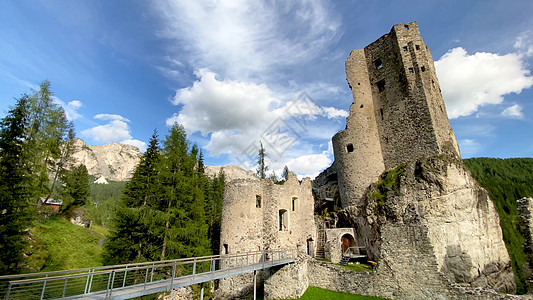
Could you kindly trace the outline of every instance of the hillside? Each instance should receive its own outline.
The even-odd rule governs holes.
[[[533,158],[512,158],[508,159],[488,158],[473,158],[464,160],[465,164],[479,184],[489,192],[490,197],[493,201],[499,216],[505,242],[513,263],[517,285],[517,292],[525,292],[527,289],[526,278],[531,275],[523,247],[524,239],[519,230],[519,221],[518,210],[516,200],[525,197],[533,197]]]
[[[30,234],[29,238],[30,246],[25,255],[23,272],[38,272],[85,268],[98,266],[102,265],[102,247],[107,233],[107,229],[100,226],[91,226],[91,228],[87,228],[74,225],[60,215],[53,215],[48,219],[38,218],[29,230]]]

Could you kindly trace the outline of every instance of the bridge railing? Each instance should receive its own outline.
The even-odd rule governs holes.
[[[151,262],[117,265],[65,271],[16,275],[0,276],[0,299],[45,299],[62,298],[93,294],[99,292],[105,291],[106,298],[112,295],[113,290],[123,289],[133,286],[141,286],[145,289],[150,283],[168,281],[168,290],[172,287],[174,279],[188,277],[192,279],[201,274],[212,273],[218,270],[229,270],[258,264],[262,264],[263,268],[282,260],[296,257],[296,250],[274,250],[264,252],[250,252],[227,255],[219,255]]]

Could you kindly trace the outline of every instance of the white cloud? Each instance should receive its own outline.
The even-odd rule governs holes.
[[[501,115],[505,117],[512,118],[521,119],[524,117],[521,106],[517,104],[508,107],[502,111]]]
[[[132,138],[129,125],[128,124],[130,121],[120,115],[112,114],[98,114],[93,117],[98,120],[109,121],[107,124],[96,126],[81,132],[82,136],[91,138],[98,143],[104,143],[104,144],[116,142],[133,145],[138,147],[143,153],[146,149],[146,143]]]
[[[511,54],[501,55],[492,53],[480,52],[470,55],[463,48],[459,47],[451,50],[440,58],[435,64],[447,109],[449,118],[454,118],[470,115],[478,110],[480,106],[501,103],[504,99],[504,95],[511,93],[519,93],[533,85],[533,78],[518,54]]]
[[[131,139],[130,130],[128,125],[125,121],[117,120],[113,120],[108,123],[104,125],[100,125],[86,130],[82,131],[82,135],[91,137],[98,142],[104,143],[108,143]]]
[[[199,79],[190,87],[178,90],[171,102],[176,105],[184,105],[180,112],[167,120],[167,125],[171,125],[176,121],[182,125],[190,132],[200,131],[205,135],[210,132],[228,130],[246,130],[262,124],[271,117],[269,107],[280,101],[273,96],[272,91],[264,84],[259,85],[228,80],[216,80],[216,74],[204,68],[195,73]]]
[[[128,144],[136,147],[139,148],[140,151],[144,153],[146,151],[147,145],[146,143],[139,140],[133,139],[129,139],[131,140],[124,140],[119,143],[126,144]]]
[[[123,116],[115,114],[98,114],[94,116],[95,119],[104,120],[108,120],[112,121],[116,120],[117,121],[130,122],[128,119],[123,117]]]
[[[165,27],[158,33],[164,38],[175,40],[185,52],[194,68],[209,67],[215,70],[224,70],[226,75],[236,78],[246,78],[250,75],[257,75],[264,71],[282,66],[292,65],[315,58],[340,38],[340,17],[333,12],[329,3],[320,0],[299,2],[288,2],[284,1],[262,2],[241,0],[235,1],[192,1],[184,0],[172,1],[156,1],[153,8],[162,19]],[[184,61],[177,58],[178,62]]]
[[[312,154],[310,155],[304,155],[289,161],[287,163],[288,168],[295,173],[302,174],[302,177],[309,177],[313,178],[317,176],[322,170],[330,166],[332,162],[325,154]]]
[[[472,157],[476,155],[481,151],[482,147],[480,143],[473,139],[462,139],[458,141],[459,147],[460,147],[461,155],[463,158],[467,158]]]
[[[180,89],[171,100],[173,104],[180,106],[181,110],[166,120],[168,127],[176,122],[184,126],[188,133],[200,132],[205,136],[209,136],[209,141],[205,148],[212,155],[228,154],[234,160],[239,160],[246,153],[248,148],[253,146],[261,140],[265,141],[265,147],[269,153],[274,155],[273,159],[280,159],[280,155],[291,147],[298,144],[300,137],[299,131],[305,131],[310,122],[316,121],[318,116],[330,118],[345,117],[349,114],[345,111],[329,107],[322,108],[317,105],[305,94],[299,94],[295,100],[283,102],[266,85],[228,80],[219,80],[216,74],[206,69],[202,69],[196,72],[198,79],[191,87]]]
[[[82,116],[78,111],[78,109],[82,107],[82,102],[78,100],[74,100],[67,103],[55,96],[51,98],[64,109],[67,119],[71,121],[81,118]]]
[[[520,55],[526,56],[528,57],[533,56],[533,33],[530,31],[526,31],[519,35],[514,45],[514,47]]]

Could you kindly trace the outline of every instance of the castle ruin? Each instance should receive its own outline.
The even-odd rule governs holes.
[[[337,173],[340,193],[343,206],[353,205],[362,197],[365,190],[371,183],[376,182],[380,174],[401,164],[420,157],[427,157],[440,154],[446,151],[459,155],[459,149],[453,132],[449,123],[430,51],[422,39],[416,22],[394,25],[391,31],[363,49],[352,51],[346,62],[347,80],[353,94],[353,101],[345,130],[339,132],[332,138],[335,160],[334,167]]]
[[[277,185],[269,180],[235,180],[226,184],[221,237],[221,254],[284,248],[298,248],[305,257],[295,264],[264,273],[265,298],[298,298],[311,285],[339,291],[399,299],[486,299],[487,295],[465,294],[465,289],[481,287],[502,292],[513,292],[515,288],[510,259],[504,244],[498,216],[486,191],[479,187],[462,163],[458,146],[447,116],[431,54],[420,35],[417,22],[394,25],[391,31],[363,49],[352,51],[346,63],[347,80],[354,96],[345,128],[333,136],[335,162],[314,180],[313,186],[308,178],[300,182],[293,173],[283,185]],[[371,273],[350,272],[310,258],[323,255],[334,263],[343,257],[345,249],[354,246],[364,248],[365,256],[378,263]],[[221,290],[228,296],[244,290],[252,278],[242,277],[221,283]],[[340,204],[330,221],[315,208],[336,201]],[[490,298],[499,298],[494,291]]]

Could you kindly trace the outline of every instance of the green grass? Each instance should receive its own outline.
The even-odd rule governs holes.
[[[387,299],[385,298],[358,295],[333,291],[312,286],[309,286],[305,293],[302,295],[301,300],[319,300],[317,299],[324,300],[372,300]]]
[[[107,229],[100,226],[91,226],[91,228],[86,228],[74,225],[62,217],[57,215],[53,215],[48,219],[42,219],[39,221],[35,221],[34,225],[30,230],[32,237],[30,241],[30,249],[27,254],[25,272],[35,272],[85,268],[98,266],[102,266],[102,247],[98,245],[98,241],[106,235]]]
[[[373,267],[370,265],[365,264],[361,263],[357,264],[357,263],[350,264],[350,263],[346,265],[338,265],[341,267],[352,271],[359,272],[371,272],[373,271]]]

